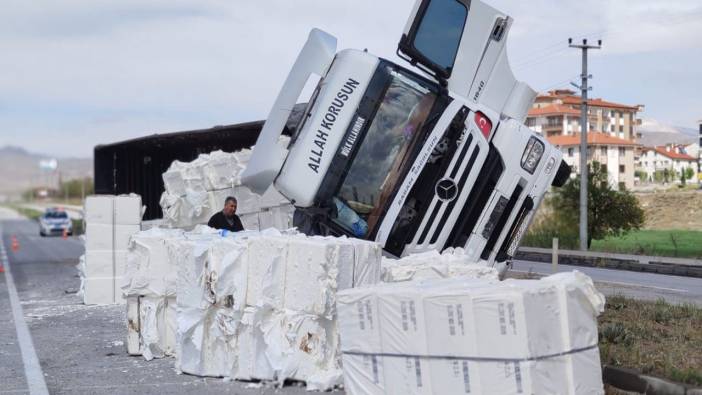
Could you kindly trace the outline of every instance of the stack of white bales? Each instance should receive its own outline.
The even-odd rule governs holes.
[[[462,248],[449,248],[440,253],[435,250],[411,255],[398,259],[382,257],[382,282],[397,282],[459,277],[498,280],[499,272],[494,268],[474,263]]]
[[[540,280],[507,280],[503,282],[477,279],[448,279],[398,283],[341,291],[337,299],[343,359],[345,388],[351,394],[463,394],[467,393],[512,394],[594,394],[603,393],[598,347],[597,317],[604,309],[604,298],[595,288],[590,278],[578,272],[553,275]]]
[[[85,304],[105,304],[124,303],[121,288],[126,265],[126,255],[129,239],[132,235],[140,230],[141,217],[143,213],[140,196],[132,194],[119,196],[105,195],[88,196],[85,201],[84,213],[86,226],[85,239],[85,254],[82,258],[79,269],[81,273],[81,287]]]
[[[184,238],[184,231],[179,229],[164,229],[156,227],[132,235],[127,254],[127,265],[122,289],[127,301],[128,337],[127,346],[129,355],[142,355],[148,360],[175,354],[177,269],[169,257],[166,243],[170,240]]]
[[[160,201],[166,226],[191,229],[197,224],[206,224],[211,216],[223,208],[226,197],[233,196],[237,198],[238,204],[237,212],[246,230],[255,230],[273,227],[286,230],[292,226],[293,206],[271,186],[261,197],[240,184],[240,174],[245,169],[252,151],[247,149],[233,153],[215,151],[209,154],[202,154],[192,162],[174,161],[166,172],[162,175],[165,189]]]
[[[172,255],[180,260],[177,301],[178,307],[178,349],[177,369],[190,374],[245,379],[278,380],[293,379],[306,381],[308,389],[328,389],[342,382],[335,305],[337,290],[378,282],[381,250],[377,244],[356,239],[309,237],[299,234],[282,234],[271,229],[262,233],[236,234],[207,243],[199,239],[172,243]]]

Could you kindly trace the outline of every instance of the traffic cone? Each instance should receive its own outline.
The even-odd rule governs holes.
[[[13,252],[17,252],[19,250],[20,246],[16,236],[14,234],[11,238],[11,248]]]

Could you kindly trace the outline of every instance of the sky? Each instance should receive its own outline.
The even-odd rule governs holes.
[[[410,0],[255,0],[111,0],[3,0],[0,15],[0,148],[9,144],[56,157],[90,157],[94,146],[146,135],[202,128],[264,119],[308,34],[314,26],[337,36],[339,49],[358,48],[405,65],[394,53],[414,1]],[[602,49],[590,52],[589,73],[593,74],[591,96],[629,105],[644,104],[646,110],[639,115],[668,124],[694,128],[702,117],[702,4],[699,0],[529,0],[485,0],[489,4],[515,19],[508,40],[508,52],[515,76],[540,91],[568,87],[571,80],[579,83],[581,60],[579,50],[568,48],[567,39],[603,40]]]

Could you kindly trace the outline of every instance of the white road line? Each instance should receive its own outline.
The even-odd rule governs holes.
[[[598,283],[605,285],[609,285],[626,286],[634,288],[646,288],[667,291],[683,293],[689,293],[689,291],[684,289],[669,288],[656,286],[648,285],[633,283],[620,282],[601,280],[592,280]]]
[[[40,395],[49,394],[33,343],[28,327],[24,319],[22,309],[11,271],[10,263],[7,257],[2,236],[2,228],[0,224],[0,253],[5,271],[5,277],[11,304],[12,311],[24,366],[25,375],[30,395]]]
[[[637,283],[632,283],[620,282],[604,280],[598,280],[593,277],[593,281],[597,284],[616,286],[625,286],[633,288],[646,288],[667,291],[682,293],[689,293],[689,290],[683,289],[669,288],[649,285]],[[539,272],[535,271],[513,270],[509,271],[519,273],[526,274],[530,274],[528,273],[543,275],[548,275],[551,273]]]

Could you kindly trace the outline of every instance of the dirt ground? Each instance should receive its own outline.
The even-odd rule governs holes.
[[[695,191],[662,191],[646,193],[637,193],[635,194],[645,212],[646,217],[644,229],[657,230],[668,230],[673,229],[702,231],[702,190]]]

